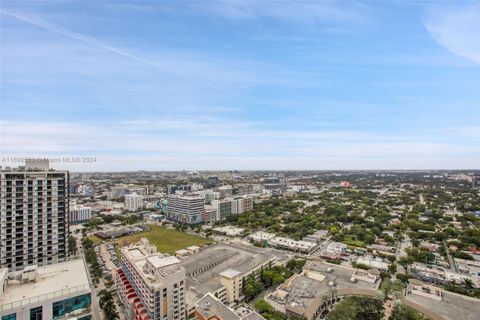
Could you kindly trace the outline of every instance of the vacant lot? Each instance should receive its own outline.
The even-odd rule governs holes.
[[[150,243],[155,244],[159,252],[172,254],[177,250],[190,246],[195,245],[199,246],[213,242],[211,240],[172,229],[168,229],[155,225],[149,225],[150,231],[119,238],[113,241],[117,243],[121,246],[131,243],[137,243],[141,238],[145,238],[149,239]]]
[[[360,240],[354,240],[349,236],[346,236],[342,242],[350,246],[357,247],[365,247],[365,242],[364,242]]]

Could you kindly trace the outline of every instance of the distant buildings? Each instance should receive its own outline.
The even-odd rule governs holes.
[[[217,213],[217,221],[223,220],[227,218],[232,215],[238,215],[253,210],[253,198],[246,196],[241,196],[233,198],[228,198],[221,200],[215,200],[211,201],[211,205],[216,209]]]
[[[225,185],[217,188],[218,192],[220,192],[221,199],[222,198],[230,197],[232,196],[234,192],[234,188],[230,185]]]
[[[277,248],[282,249],[305,253],[309,253],[315,249],[318,245],[318,242],[314,241],[295,240],[288,238],[282,237],[278,237],[274,234],[261,231],[258,231],[248,236],[247,238],[255,243],[259,243],[265,246],[269,246]]]
[[[180,194],[193,191],[192,190],[192,186],[190,185],[168,185],[167,188],[167,194]]]
[[[273,239],[276,235],[272,233],[268,233],[263,231],[258,231],[254,233],[247,236],[247,238],[255,243],[259,243],[263,245],[268,245],[269,240]]]
[[[119,296],[121,302],[125,308],[126,316],[130,319],[153,320],[159,319],[174,320],[185,319],[186,304],[185,303],[185,271],[178,258],[158,253],[155,246],[150,244],[147,239],[142,238],[141,242],[137,244],[122,248],[121,253],[122,258],[121,263],[121,267],[116,271],[114,279]]]
[[[465,283],[465,279],[471,280],[475,286],[480,286],[480,283],[477,283],[478,279],[467,274],[463,274],[437,267],[424,264],[422,263],[416,262],[409,266],[411,275],[416,279],[420,280],[424,282],[432,283],[438,285],[444,285],[448,283],[454,283],[458,285],[462,285]]]
[[[202,191],[197,192],[205,197],[205,203],[210,203],[214,200],[220,199],[220,192],[218,192],[210,190],[200,190]]]
[[[219,183],[219,178],[216,176],[210,176],[212,177],[208,177],[206,183],[205,187],[208,188],[216,188]]]
[[[49,170],[48,160],[26,160],[26,167],[20,167],[12,171],[2,170],[0,174],[1,213],[0,218],[1,231],[0,246],[0,267],[7,268],[11,271],[20,270],[27,266],[49,264],[64,260],[68,255],[67,243],[69,226],[69,195],[68,191],[69,177],[68,171],[59,171]]]
[[[128,194],[132,194],[135,193],[139,195],[147,195],[149,190],[147,186],[115,186],[117,187],[112,187],[107,194],[108,200],[122,198]]]
[[[133,194],[126,194],[125,197],[125,208],[126,210],[134,212],[143,209],[143,196],[136,193],[131,193]]]
[[[135,225],[131,225],[123,227],[117,227],[111,228],[104,230],[99,231],[95,233],[95,236],[103,240],[109,240],[114,239],[125,236],[142,232],[148,231],[149,227],[145,225],[141,224],[137,224]]]
[[[78,259],[41,267],[34,265],[25,268],[21,271],[8,273],[7,269],[0,269],[0,316],[1,320],[44,319],[91,319],[91,289],[87,273],[87,267],[82,259]]]
[[[307,241],[299,240],[295,240],[287,238],[281,237],[277,237],[270,239],[268,243],[272,246],[277,248],[290,250],[298,252],[306,253],[310,253],[313,249],[317,247],[317,245],[318,244]]]
[[[188,224],[197,224],[202,223],[206,221],[205,202],[205,198],[197,194],[186,194],[184,195],[169,195],[168,198],[168,214],[167,212],[168,219],[172,220],[176,222]]]
[[[285,187],[280,178],[276,174],[271,176],[263,179],[263,186],[266,193],[271,194],[279,194],[283,191],[284,187]]]
[[[74,205],[74,206],[70,208],[69,219],[69,220],[71,224],[78,223],[82,223],[87,221],[91,219],[91,216],[92,208],[81,205]]]
[[[253,198],[245,196],[241,197],[235,197],[232,201],[232,213],[236,215],[242,214],[249,211],[253,210]]]
[[[244,233],[245,229],[231,226],[224,226],[220,227],[216,227],[212,229],[213,232],[231,237],[236,237],[240,236]]]
[[[216,210],[216,220],[219,221],[223,220],[227,218],[232,215],[232,201],[229,199],[225,199],[223,200],[212,200],[211,204]]]

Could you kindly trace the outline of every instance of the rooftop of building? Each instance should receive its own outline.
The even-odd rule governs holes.
[[[219,318],[223,320],[231,320],[240,319],[239,315],[236,315],[234,311],[229,308],[211,294],[207,294],[197,302],[196,307],[196,311],[202,315],[204,319],[209,319],[213,317]]]
[[[478,320],[478,316],[480,315],[480,307],[479,300],[471,297],[464,296],[446,291],[443,291],[442,301],[438,301],[425,296],[408,293],[405,297],[408,301],[428,310],[446,319],[467,320]]]
[[[189,256],[183,260],[182,264],[185,268],[187,279],[187,286],[193,294],[187,295],[187,300],[189,300],[189,296],[193,298],[194,296],[199,299],[209,292],[215,291],[221,288],[220,278],[223,276],[220,274],[230,269],[241,274],[247,273],[270,260],[279,259],[271,250],[238,244],[218,244],[209,247]]]
[[[169,198],[188,199],[189,200],[204,200],[205,198],[204,196],[197,193],[185,193],[183,194],[169,194],[168,197]]]
[[[228,278],[234,278],[241,274],[242,273],[238,271],[233,269],[228,269],[220,273],[221,276]]]
[[[369,273],[365,271],[364,274],[359,274],[355,276],[357,270],[350,268],[334,265],[318,262],[311,262],[305,268],[302,274],[294,276],[281,286],[271,296],[272,300],[281,305],[289,305],[296,308],[303,309],[307,308],[316,298],[322,295],[327,295],[332,291],[335,286],[336,291],[345,290],[353,291],[356,290],[377,290],[380,280],[377,274],[371,274],[370,276],[374,281],[366,281],[362,280],[363,275],[368,280]]]
[[[137,270],[149,283],[154,284],[161,281],[164,278],[170,275],[183,271],[184,269],[180,263],[181,261],[176,257],[157,252],[156,246],[149,243],[147,239],[142,238],[140,242],[136,244],[132,244],[129,246],[121,249],[122,254]]]
[[[20,272],[9,274],[9,278],[7,287],[4,293],[0,297],[0,305],[5,305],[23,300],[30,299],[45,295],[51,296],[55,293],[58,294],[84,290],[89,290],[90,286],[87,271],[87,267],[82,259],[75,260],[38,267],[35,281],[22,283]]]

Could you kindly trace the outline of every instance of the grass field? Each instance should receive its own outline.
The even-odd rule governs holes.
[[[87,238],[92,241],[94,244],[102,242],[102,239],[101,239],[94,235],[90,236]]]
[[[145,238],[149,239],[150,243],[155,244],[159,252],[174,254],[175,251],[194,245],[199,246],[213,242],[211,240],[172,229],[167,229],[163,227],[155,225],[149,225],[150,231],[140,233],[124,237],[119,238],[114,241],[121,246],[131,243],[137,243],[141,238]]]
[[[365,242],[364,242],[360,240],[353,240],[351,237],[347,236],[347,238],[346,236],[342,242],[348,245],[356,247],[365,247]]]

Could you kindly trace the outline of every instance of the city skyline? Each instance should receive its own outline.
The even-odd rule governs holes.
[[[480,56],[480,6],[478,1],[444,2],[418,1],[398,2],[274,2],[237,1],[231,2],[104,2],[21,2],[3,1],[1,8],[1,154],[6,157],[93,157],[97,162],[67,162],[51,163],[55,168],[76,171],[187,170],[238,170],[433,169],[478,169],[480,161],[480,93],[478,89]],[[2,166],[19,164],[2,162]]]

